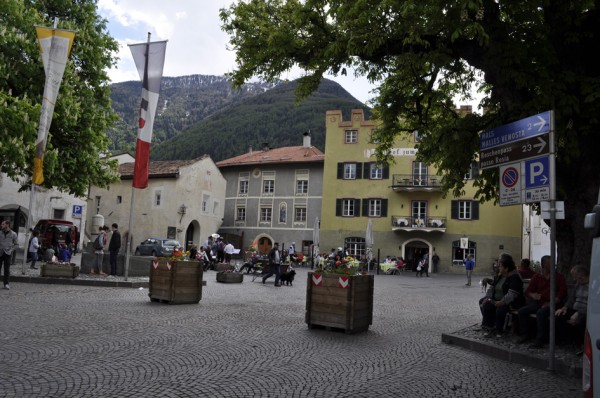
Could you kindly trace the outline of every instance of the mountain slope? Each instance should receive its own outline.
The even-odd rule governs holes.
[[[205,119],[171,139],[151,146],[151,160],[193,159],[207,153],[215,162],[247,152],[250,148],[259,149],[266,143],[271,147],[293,146],[302,144],[302,132],[311,131],[313,145],[324,151],[325,133],[325,111],[341,109],[347,119],[352,109],[363,108],[368,117],[370,113],[369,108],[357,100],[335,82],[324,79],[317,91],[299,104],[295,103],[295,82],[283,83],[265,92],[231,105]]]

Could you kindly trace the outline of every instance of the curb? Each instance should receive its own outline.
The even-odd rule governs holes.
[[[50,284],[71,285],[88,286],[107,287],[144,288],[149,288],[149,282],[119,281],[104,280],[98,279],[78,279],[51,277],[16,276],[11,274],[11,282],[42,284]]]
[[[548,370],[548,359],[528,354],[522,351],[491,344],[455,334],[449,333],[442,333],[442,342],[449,345],[453,345],[483,354],[498,359],[542,370]],[[580,360],[578,366],[555,358],[555,372],[569,377],[580,378],[582,374],[582,365]]]

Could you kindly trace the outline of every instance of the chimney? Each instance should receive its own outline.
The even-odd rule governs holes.
[[[310,148],[311,146],[311,136],[310,132],[305,132],[303,135],[303,147],[306,148]]]
[[[249,154],[252,154],[253,152],[252,146],[250,146],[249,149]]]
[[[269,143],[267,142],[265,143],[263,143],[263,151],[268,151],[269,149]]]

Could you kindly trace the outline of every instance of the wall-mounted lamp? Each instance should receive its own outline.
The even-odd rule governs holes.
[[[405,205],[401,204],[401,208],[405,207],[403,206]]]
[[[438,205],[436,203],[435,208],[436,209],[438,209]]]
[[[184,203],[179,207],[178,214],[182,215],[181,216],[180,219],[180,223],[181,222],[184,215],[186,214],[187,208]]]

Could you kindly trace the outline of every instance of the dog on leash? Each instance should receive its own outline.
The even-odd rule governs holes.
[[[295,270],[290,270],[292,271],[284,272],[280,277],[280,281],[283,286],[284,283],[289,286],[293,286],[293,281],[296,274]]]
[[[482,278],[479,283],[481,287],[482,292],[485,293],[487,290],[488,286],[494,280],[491,278]]]

